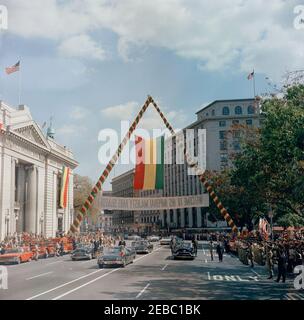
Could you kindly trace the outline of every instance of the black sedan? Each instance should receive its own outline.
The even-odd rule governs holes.
[[[176,245],[173,250],[173,258],[176,259],[187,259],[194,260],[195,258],[195,252],[192,243],[185,242],[181,242]]]

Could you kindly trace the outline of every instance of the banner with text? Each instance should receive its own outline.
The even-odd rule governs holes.
[[[152,197],[132,198],[116,197],[102,196],[100,201],[102,210],[129,210],[133,211],[154,210],[165,210],[182,208],[201,207],[209,207],[209,194],[203,194],[201,195],[186,196],[176,197]]]

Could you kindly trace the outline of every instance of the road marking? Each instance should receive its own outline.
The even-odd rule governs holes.
[[[102,270],[97,270],[90,273],[73,280],[65,283],[56,287],[41,293],[26,299],[27,300],[32,300],[36,298],[51,292],[58,289],[75,282],[87,277],[98,272],[104,271]]]
[[[41,293],[26,299],[27,300],[32,300],[36,298],[51,292],[61,288],[70,284],[76,282],[89,276],[105,270],[101,269],[100,270],[96,270],[86,275],[80,277],[71,281],[65,283],[56,287]],[[144,258],[160,250],[162,248],[159,248],[148,254],[138,258],[133,261],[136,262],[143,258]],[[110,272],[103,275],[107,275],[113,272],[122,269],[115,269]],[[76,288],[77,291],[79,289],[83,286],[79,286],[81,287]],[[97,280],[101,277],[99,277],[94,280]],[[91,281],[87,283],[88,284],[92,283],[91,282]],[[86,284],[82,285],[85,286]],[[59,260],[58,262],[60,262]]]
[[[64,261],[62,260],[54,262],[47,264],[46,265],[46,266],[51,265],[58,263],[60,263]]]
[[[208,276],[208,280],[211,280],[210,272],[207,272]]]
[[[34,279],[40,277],[41,277],[45,275],[53,273],[53,271],[45,273],[42,274],[39,274],[39,275],[24,279],[26,280],[28,280],[26,281]]]
[[[164,271],[165,269],[168,265],[167,263],[161,270]]]
[[[63,297],[86,286],[99,280],[104,277],[121,269],[117,268],[118,269],[114,269],[109,272],[102,275],[88,282],[73,289],[58,296],[52,299],[53,300],[58,300]]]
[[[138,294],[136,297],[137,300],[145,291],[150,285],[150,283],[148,283]]]

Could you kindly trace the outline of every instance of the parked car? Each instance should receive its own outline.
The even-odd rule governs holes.
[[[129,264],[133,263],[134,257],[134,251],[128,249],[123,246],[118,246],[120,247],[106,248],[105,247],[103,254],[98,257],[98,262],[99,268],[102,268],[106,266],[113,266],[124,267]]]
[[[24,247],[22,248],[14,248],[6,249],[4,253],[5,254],[0,255],[0,263],[3,264],[10,264],[12,263],[19,264],[23,262],[28,262],[32,260],[33,253],[32,253],[28,247]]]
[[[170,237],[168,238],[164,238],[160,239],[160,245],[170,245],[171,243],[171,238]]]
[[[97,257],[97,252],[94,252],[94,247],[91,245],[78,245],[76,249],[72,252],[71,257],[73,261],[80,260],[89,260],[93,259]]]
[[[173,252],[173,258],[176,259],[189,259],[194,260],[195,258],[195,254],[194,249],[192,243],[186,242],[180,242],[174,247]]]
[[[132,246],[135,250],[137,254],[142,253],[149,253],[153,251],[153,244],[152,244],[145,240],[140,240],[142,241],[136,241],[132,242]]]

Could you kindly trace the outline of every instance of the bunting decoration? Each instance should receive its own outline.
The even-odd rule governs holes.
[[[141,109],[118,148],[116,152],[113,156],[104,170],[98,181],[94,187],[74,221],[70,228],[69,233],[73,233],[78,232],[81,222],[87,213],[96,197],[98,192],[102,190],[103,184],[115,165],[124,148],[138,124],[143,115],[151,103],[159,114],[165,125],[171,133],[171,134],[175,136],[174,130],[151,96],[148,96],[147,100]],[[234,223],[231,217],[217,196],[212,187],[207,180],[204,174],[204,170],[199,167],[197,161],[194,160],[184,147],[184,153],[186,161],[189,167],[193,169],[199,177],[199,179],[220,211],[223,217],[231,228],[233,232],[239,234],[239,231],[237,227]]]
[[[67,207],[68,197],[69,177],[70,173],[70,168],[64,166],[62,170],[61,190],[60,193],[60,206],[61,208],[65,208]]]

